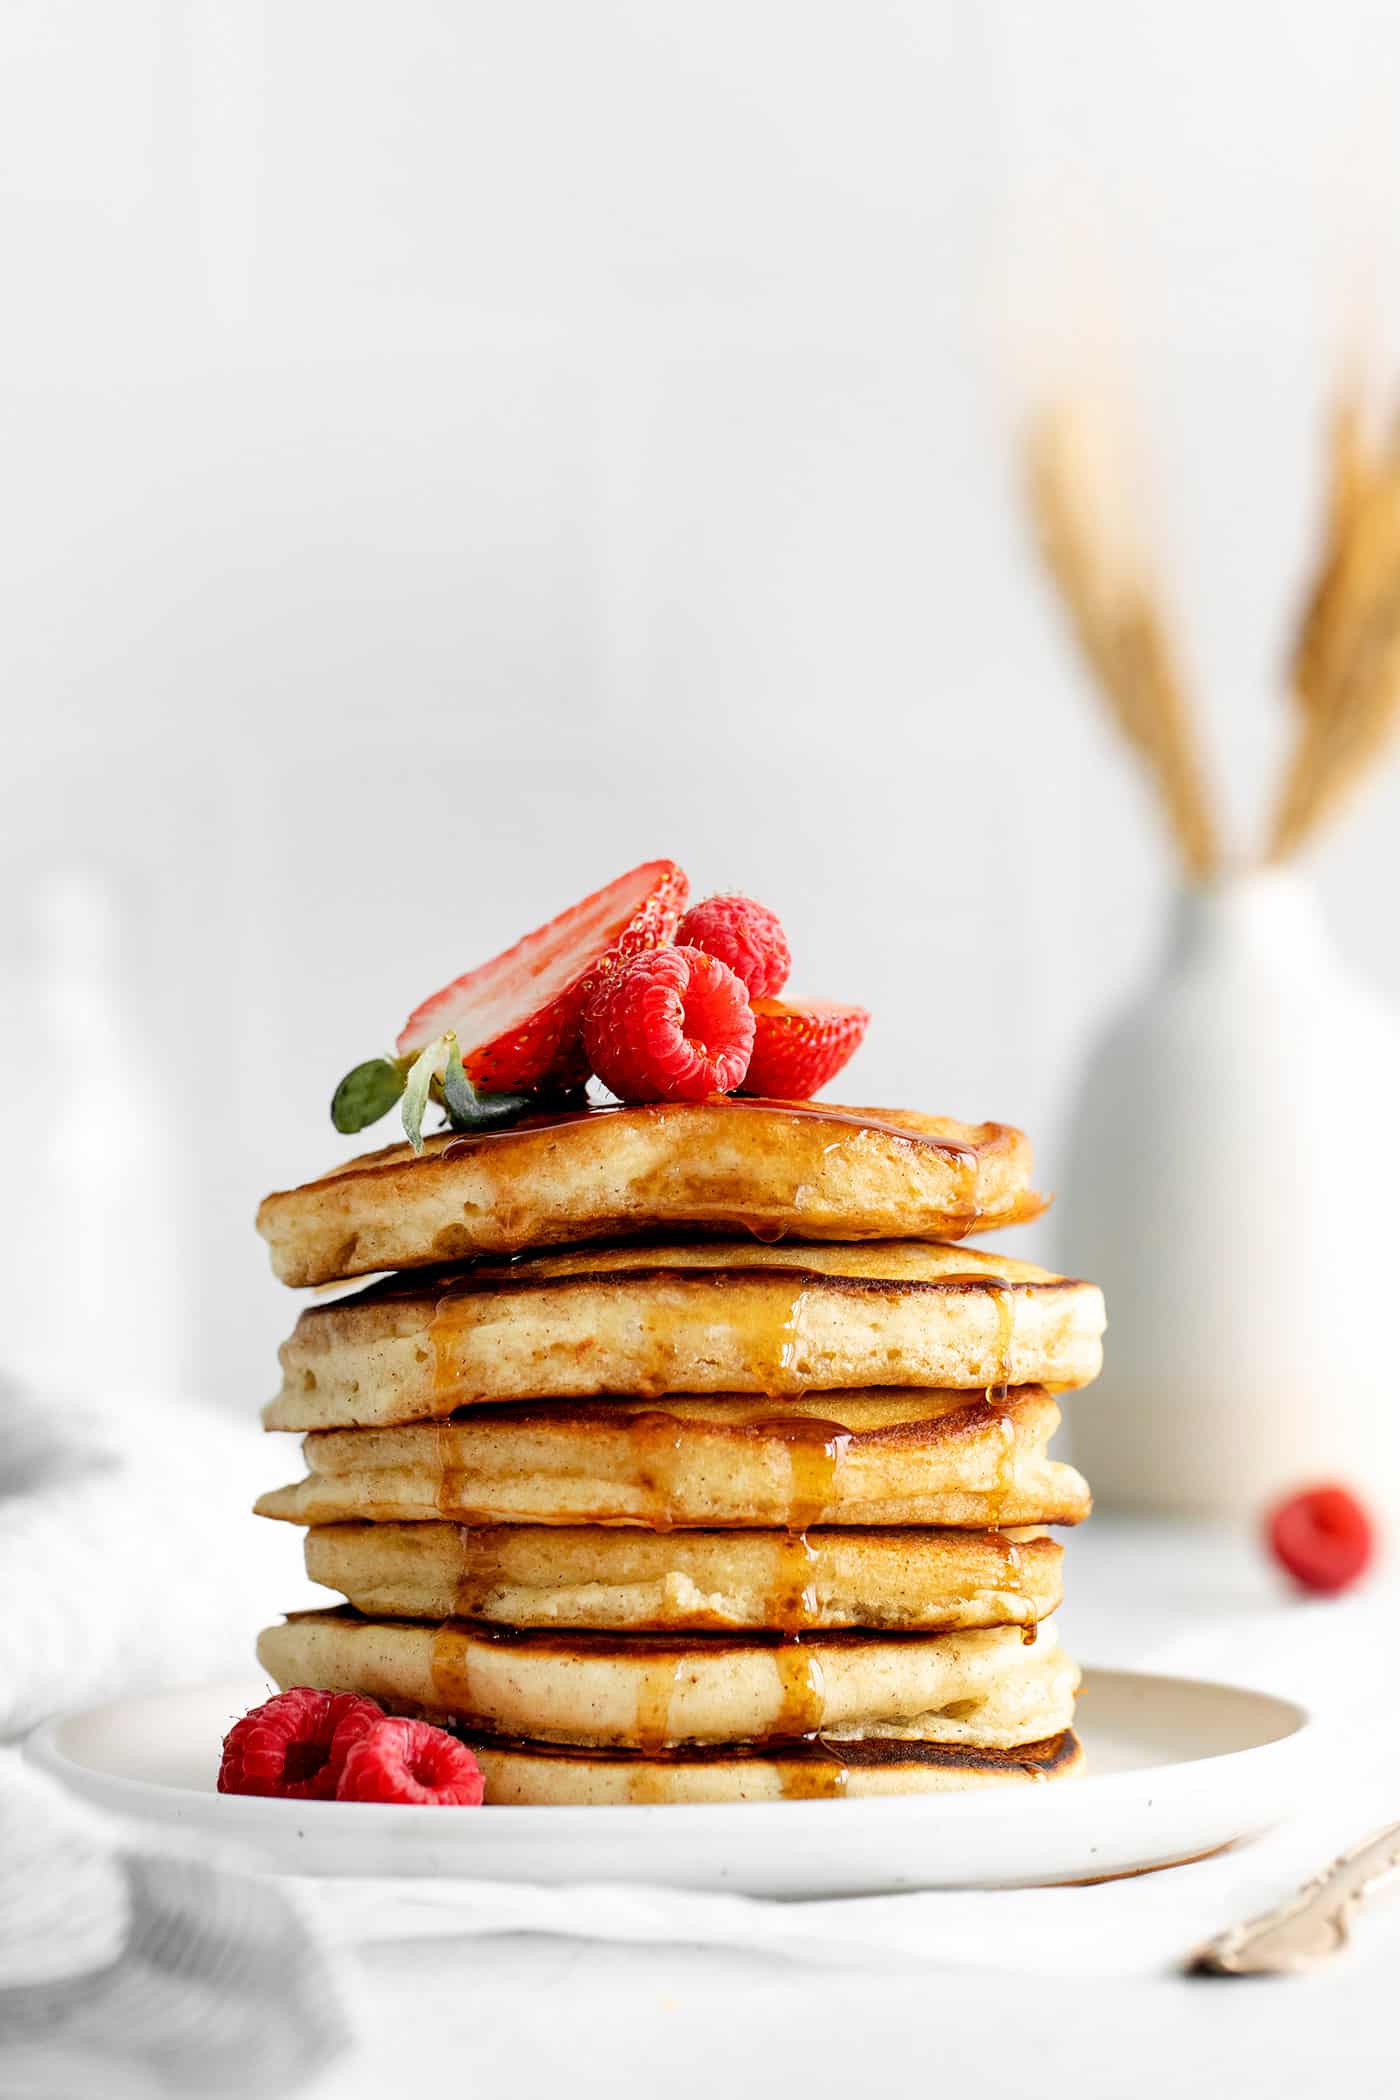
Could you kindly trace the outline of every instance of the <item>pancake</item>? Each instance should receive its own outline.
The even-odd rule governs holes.
[[[562,1111],[481,1136],[430,1138],[418,1157],[403,1143],[351,1160],[303,1187],[267,1196],[256,1219],[280,1280],[297,1286],[682,1224],[822,1240],[906,1237],[953,1238],[1038,1216],[1044,1201],[1029,1190],[1030,1148],[1021,1132],[996,1123],[971,1125],[905,1110],[849,1109],[824,1104],[718,1099],[705,1102]]]
[[[1084,1757],[1076,1734],[1068,1729],[1050,1739],[1009,1750],[978,1750],[963,1746],[857,1739],[832,1746],[820,1741],[763,1750],[696,1751],[649,1758],[636,1754],[475,1740],[473,1746],[486,1778],[486,1801],[492,1805],[604,1805],[791,1800],[945,1792],[1066,1777],[1081,1767]]]
[[[462,1621],[433,1622],[365,1619],[343,1608],[295,1615],[259,1636],[258,1659],[279,1686],[309,1685],[330,1691],[355,1691],[453,1727],[469,1739],[474,1732],[654,1752],[688,1744],[765,1743],[815,1735],[831,1739],[889,1737],[983,1748],[1007,1748],[1057,1735],[1071,1724],[1078,1672],[1045,1622],[1029,1646],[1016,1626],[921,1636],[835,1632],[790,1639],[774,1636],[569,1634],[507,1631]]]
[[[1104,1307],[1098,1287],[983,1251],[907,1240],[778,1248],[747,1241],[659,1243],[557,1252],[418,1277],[386,1279],[352,1296],[306,1309],[281,1351],[283,1389],[263,1413],[266,1427],[293,1430],[430,1420],[479,1401],[667,1393],[763,1393],[774,1396],[865,1386],[982,1388],[1040,1383],[1059,1388],[1087,1384],[1100,1370]]]
[[[481,1524],[595,1524],[806,1529],[817,1525],[936,1526],[981,1530],[1009,1525],[1079,1522],[1090,1510],[1088,1487],[1073,1467],[1046,1458],[1045,1447],[1059,1421],[1058,1406],[1045,1390],[1031,1386],[990,1398],[982,1393],[865,1390],[789,1400],[777,1418],[770,1403],[741,1396],[677,1396],[656,1407],[604,1401],[477,1408],[448,1423],[313,1433],[303,1442],[308,1478],[260,1497],[258,1513],[298,1523],[454,1521]]]
[[[1037,1622],[1060,1603],[1062,1548],[1047,1537],[925,1529],[774,1531],[645,1531],[602,1527],[472,1526],[428,1522],[346,1524],[312,1528],[306,1537],[306,1570],[312,1580],[341,1593],[356,1610],[369,1617],[464,1618],[519,1627],[617,1631],[777,1629],[790,1632],[864,1627],[932,1632]]]

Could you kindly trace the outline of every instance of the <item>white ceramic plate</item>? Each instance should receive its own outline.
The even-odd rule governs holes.
[[[247,1680],[117,1702],[43,1724],[25,1745],[30,1760],[88,1801],[130,1818],[254,1848],[274,1871],[303,1875],[440,1876],[541,1883],[628,1882],[804,1897],[935,1887],[1002,1887],[1079,1880],[1138,1871],[1194,1857],[1269,1827],[1302,1801],[1315,1768],[1320,1732],[1301,1707],[1258,1691],[1168,1676],[1087,1670],[1077,1723],[1088,1761],[1083,1775],[1053,1784],[928,1797],[741,1805],[574,1808],[427,1809],[373,1804],[293,1803],[219,1795],[214,1789],[220,1739],[234,1717],[268,1695],[264,1681]]]

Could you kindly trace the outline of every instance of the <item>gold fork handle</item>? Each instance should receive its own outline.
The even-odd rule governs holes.
[[[1358,1844],[1282,1903],[1252,1919],[1232,1927],[1195,1950],[1185,1964],[1187,1972],[1230,1976],[1301,1973],[1328,1959],[1348,1943],[1350,1918],[1366,1896],[1400,1869],[1400,1826],[1399,1822]]]

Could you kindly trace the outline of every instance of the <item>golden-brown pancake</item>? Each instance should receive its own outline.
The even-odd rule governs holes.
[[[279,1278],[300,1285],[679,1225],[809,1239],[952,1238],[1033,1218],[1044,1205],[1029,1189],[1030,1148],[1020,1131],[994,1123],[970,1125],[904,1110],[843,1108],[828,1104],[722,1099],[542,1115],[490,1135],[431,1137],[418,1157],[403,1143],[351,1160],[303,1187],[268,1196],[257,1216]]]
[[[308,1685],[331,1691],[355,1691],[452,1726],[469,1738],[475,1733],[654,1752],[689,1744],[764,1743],[817,1735],[830,1739],[885,1737],[1004,1749],[1058,1735],[1071,1724],[1079,1671],[1054,1640],[1053,1621],[1041,1625],[1029,1645],[1017,1626],[914,1636],[844,1632],[799,1637],[516,1632],[455,1620],[440,1622],[365,1619],[343,1608],[295,1615],[259,1636],[258,1659],[279,1686]]]
[[[398,1423],[440,1417],[479,1401],[718,1392],[797,1395],[814,1390],[875,1386],[980,1388],[1041,1383],[1060,1389],[1085,1384],[1100,1370],[1104,1307],[1098,1287],[981,1250],[909,1240],[771,1247],[747,1240],[640,1244],[570,1250],[380,1282],[357,1294],[305,1310],[281,1352],[283,1389],[263,1414],[267,1428],[302,1429]]]
[[[1034,1623],[1050,1614],[1060,1602],[1062,1548],[1047,1536],[926,1529],[830,1529],[801,1532],[680,1530],[653,1532],[621,1527],[473,1526],[427,1522],[338,1524],[311,1528],[306,1537],[306,1572],[368,1617],[463,1618],[517,1627],[620,1631],[777,1629],[792,1632],[862,1627],[927,1632]]]
[[[760,1750],[694,1750],[649,1758],[640,1754],[477,1739],[472,1742],[486,1779],[486,1801],[492,1805],[605,1805],[793,1800],[943,1792],[1063,1778],[1080,1769],[1084,1755],[1074,1731],[1068,1730],[1047,1740],[1002,1751],[878,1738],[830,1744],[818,1741]]]
[[[480,1407],[446,1423],[312,1433],[303,1444],[309,1477],[259,1498],[259,1514],[300,1523],[453,1521],[480,1524],[579,1524],[807,1529],[819,1525],[940,1526],[968,1529],[1080,1521],[1090,1510],[1088,1487],[1073,1467],[1046,1458],[1046,1444],[1059,1422],[1059,1407],[1042,1388],[995,1394],[874,1389],[818,1394],[786,1401],[780,1414],[769,1401],[741,1396],[674,1396],[655,1406],[604,1401]]]

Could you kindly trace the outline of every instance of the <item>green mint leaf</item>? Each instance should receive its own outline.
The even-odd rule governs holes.
[[[477,1094],[476,1107],[470,1121],[459,1120],[455,1115],[450,1115],[452,1126],[457,1131],[467,1133],[479,1132],[506,1125],[526,1114],[539,1109],[540,1102],[534,1095],[518,1094]]]
[[[430,1042],[414,1061],[408,1072],[403,1094],[402,1117],[405,1133],[415,1154],[423,1151],[422,1123],[438,1064],[443,1055],[446,1038],[441,1036]]]
[[[452,1128],[459,1132],[477,1132],[506,1124],[538,1105],[535,1097],[524,1094],[484,1094],[477,1091],[463,1067],[456,1036],[449,1033],[446,1065],[441,1080],[441,1096]]]
[[[331,1119],[336,1130],[346,1134],[357,1132],[378,1120],[389,1110],[404,1091],[405,1079],[402,1069],[390,1059],[378,1057],[358,1065],[343,1078],[335,1091],[331,1106]]]

